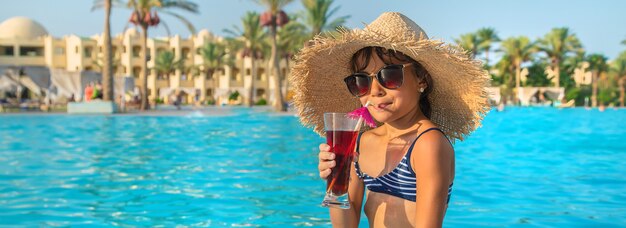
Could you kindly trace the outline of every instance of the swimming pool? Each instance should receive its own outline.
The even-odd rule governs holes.
[[[326,209],[318,206],[323,197],[325,182],[319,180],[317,172],[317,145],[325,140],[301,126],[294,116],[276,115],[261,109],[231,108],[216,116],[207,116],[200,112],[170,116],[149,115],[145,116],[0,115],[0,225],[39,226],[93,225],[106,226],[241,226],[285,227],[294,226],[330,226]],[[542,226],[626,226],[626,110],[588,111],[583,109],[511,108],[503,112],[490,112],[480,129],[465,141],[455,144],[457,164],[455,185],[444,227],[471,227],[527,225]],[[366,226],[367,222],[363,216],[361,224]]]

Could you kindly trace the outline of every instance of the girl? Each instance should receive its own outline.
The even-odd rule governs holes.
[[[484,88],[490,79],[481,68],[481,63],[468,58],[465,52],[437,41],[429,40],[419,26],[400,13],[385,13],[363,30],[344,31],[339,39],[318,37],[313,44],[302,50],[293,71],[291,80],[296,90],[295,103],[303,124],[314,125],[319,134],[324,132],[319,116],[326,112],[348,112],[357,107],[354,103],[364,105],[369,102],[368,110],[378,123],[378,127],[359,134],[356,144],[356,156],[352,165],[349,192],[350,210],[330,208],[332,226],[343,227],[357,227],[363,209],[371,227],[441,227],[451,194],[455,171],[454,149],[447,137],[461,139],[477,127],[488,109],[487,94]],[[319,176],[325,179],[331,174],[331,168],[335,166],[334,155],[325,143],[319,146]]]

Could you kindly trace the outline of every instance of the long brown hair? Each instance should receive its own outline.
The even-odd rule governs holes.
[[[423,66],[423,65],[401,52],[378,47],[368,46],[357,51],[352,57],[350,64],[352,72],[359,72],[364,70],[368,65],[372,57],[372,53],[376,53],[376,56],[386,64],[392,64],[389,60],[394,59],[404,63],[413,63],[414,67],[413,68],[418,80],[423,80],[427,85],[423,93],[421,93],[418,106],[422,112],[427,118],[431,119],[431,105],[427,96],[432,92],[433,82],[431,77],[427,70]],[[362,58],[365,61],[357,61]]]

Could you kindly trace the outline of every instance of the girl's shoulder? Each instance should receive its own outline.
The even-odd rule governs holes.
[[[380,139],[380,137],[384,136],[385,133],[384,130],[380,127],[372,129],[366,131],[361,134],[361,141],[370,141]]]
[[[369,147],[371,149],[372,147],[381,143],[383,139],[384,133],[381,129],[381,127],[369,130],[362,133],[358,142],[359,144],[359,150],[361,153],[364,149],[366,152]]]
[[[413,149],[421,152],[416,155],[419,156],[441,156],[452,152],[453,154],[454,149],[452,145],[446,135],[442,132],[440,127],[433,123],[429,124],[425,124],[423,128],[418,131],[418,137],[415,143]],[[413,159],[417,156],[412,156]],[[426,160],[424,159],[417,159],[420,160]]]

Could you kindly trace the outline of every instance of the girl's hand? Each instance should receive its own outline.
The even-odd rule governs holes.
[[[323,179],[327,179],[327,177],[331,174],[331,170],[335,165],[335,154],[331,152],[329,152],[330,148],[330,146],[324,143],[321,143],[319,147],[320,152],[319,153],[319,163],[318,168],[320,177]]]

